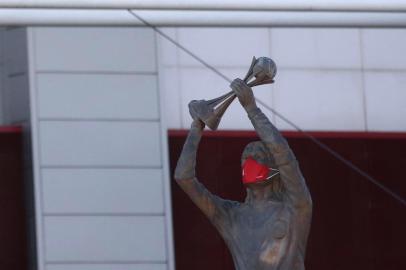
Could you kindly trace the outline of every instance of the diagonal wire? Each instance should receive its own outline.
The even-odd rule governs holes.
[[[305,131],[300,128],[294,123],[266,104],[260,100],[256,98],[257,102],[272,112],[287,123],[289,124],[308,138],[321,148],[323,149],[350,168],[377,186],[397,200],[405,206],[406,206],[406,200],[390,189],[368,174],[345,158],[334,150],[332,149],[309,133]]]
[[[312,141],[321,148],[329,153],[348,167],[356,172],[365,178],[402,204],[406,207],[406,200],[396,193],[384,185],[367,173],[335,151],[309,133],[303,130],[298,126],[280,113],[259,99],[255,98],[257,102],[270,111],[276,115],[281,119],[293,127],[304,135]],[[188,54],[193,58],[212,71],[230,83],[232,80],[197,55],[182,45],[165,33],[158,28],[156,26],[152,25],[132,10],[128,8],[128,12],[147,26],[151,28],[156,32],[176,46]]]

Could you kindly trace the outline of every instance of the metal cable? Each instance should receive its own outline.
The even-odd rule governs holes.
[[[312,141],[321,148],[329,153],[348,167],[371,182],[372,183],[405,206],[406,206],[406,200],[371,176],[332,149],[309,133],[303,130],[294,123],[277,111],[269,106],[258,98],[254,98],[258,103],[273,113],[281,119],[293,127],[304,135]],[[208,63],[188,49],[166,34],[155,26],[151,24],[137,14],[132,10],[128,8],[128,12],[147,26],[151,28],[156,32],[179,48],[188,54],[193,58],[231,84],[232,80]]]

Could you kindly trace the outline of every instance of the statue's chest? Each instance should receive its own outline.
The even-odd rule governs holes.
[[[289,222],[287,214],[283,208],[274,208],[267,210],[258,211],[254,209],[243,208],[236,212],[234,217],[234,221],[230,232],[234,242],[247,252],[258,252],[264,248],[264,246],[272,246],[274,243],[282,241],[287,236],[289,227]]]

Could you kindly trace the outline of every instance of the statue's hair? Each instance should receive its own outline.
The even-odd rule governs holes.
[[[261,141],[254,141],[246,145],[242,154],[241,159],[241,164],[244,163],[245,159],[249,157],[250,156],[260,163],[268,166],[273,168],[277,168],[276,167],[275,161],[273,156],[266,145],[266,144]]]
[[[242,154],[241,159],[241,164],[243,164],[246,159],[250,156],[258,162],[269,167],[274,169],[278,169],[274,158],[268,147],[264,142],[260,141],[254,141],[246,145]],[[284,188],[279,175],[278,175],[268,180],[272,184],[271,189],[272,187],[273,195],[275,200],[283,200]],[[248,198],[249,196],[249,190],[248,192]]]

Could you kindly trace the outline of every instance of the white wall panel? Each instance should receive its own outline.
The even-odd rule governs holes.
[[[158,96],[157,81],[156,76],[150,75],[101,74],[39,74],[37,78],[38,91],[39,113],[40,117],[51,118],[78,118],[93,119],[97,118],[108,119],[159,119]]]
[[[166,67],[161,69],[160,74],[160,86],[162,93],[164,101],[163,108],[164,115],[168,128],[181,128],[182,118],[181,111],[182,91],[179,80],[180,78],[179,69],[175,67],[174,68]]]
[[[279,67],[302,68],[360,68],[361,66],[359,29],[335,29],[327,28],[325,29],[281,28],[271,30],[271,45],[272,55]]]
[[[161,122],[163,112],[160,105],[156,60],[156,40],[154,32],[150,28],[90,27],[83,28],[65,27],[40,27],[29,28],[30,84],[32,111],[32,129],[35,172],[38,270],[160,270],[173,269],[173,261],[170,199],[168,180],[166,133]]]
[[[7,99],[6,110],[7,108],[7,121],[10,123],[20,123],[28,120],[30,107],[29,104],[29,97],[28,90],[29,92],[28,80],[28,76],[25,74],[21,74],[23,75],[14,76],[7,78],[7,82],[5,92]]]
[[[13,74],[26,72],[28,68],[27,45],[26,29],[22,27],[23,28],[13,28],[5,30],[5,63],[7,67],[7,74]]]
[[[155,46],[153,30],[146,28],[58,28],[35,28],[35,47],[37,60],[36,64],[36,68],[40,70],[75,71],[102,71],[125,72],[133,72],[137,71],[146,72],[156,72],[155,55]]]
[[[179,52],[177,46],[160,35],[157,35],[157,40],[159,44],[159,56],[158,54],[160,66],[161,65],[166,66],[170,66],[172,67],[177,65],[179,61],[178,57]],[[178,32],[177,28],[165,27],[159,29],[162,31],[171,38],[175,40],[176,40],[178,35],[177,31]]]
[[[61,261],[66,262],[70,261],[77,262],[101,262],[124,261],[130,262],[143,261],[152,261],[163,262],[166,260],[165,241],[165,234],[164,217],[144,217],[140,216],[132,217],[105,217],[45,217],[45,243],[46,257],[47,261],[54,262]]]
[[[406,69],[406,56],[405,52],[406,44],[406,29],[368,29],[362,30],[363,56],[364,64],[365,68],[378,69]]]
[[[56,121],[44,121],[39,124],[40,131],[40,139],[41,161],[42,165],[65,166],[161,166],[160,137],[159,122],[115,122],[111,121],[103,122],[97,122],[81,121],[77,122],[65,121],[60,122]]]
[[[279,73],[278,82],[275,86],[275,109],[305,130],[364,130],[365,124],[363,106],[362,81],[361,72],[356,72],[344,71],[340,72],[334,71],[291,71],[285,70]],[[282,129],[292,129],[292,127],[277,117],[277,126]]]
[[[46,269],[49,270],[165,270],[167,269],[166,264],[60,264],[62,265],[54,264],[49,264]]]
[[[368,130],[373,131],[406,131],[406,72],[367,72],[365,76],[367,118]]]
[[[178,34],[178,40],[182,45],[191,50],[200,57],[212,65],[224,67],[249,67],[253,56],[259,57],[269,55],[269,34],[268,29],[264,28],[180,28]],[[183,65],[203,66],[184,52],[180,52],[180,63]]]
[[[42,169],[44,213],[61,213],[92,214],[97,213],[118,214],[122,213],[126,214],[130,213],[159,214],[164,214],[162,170],[158,169]]]
[[[211,71],[204,68],[195,68],[191,69],[183,68],[181,71],[182,106],[183,124],[182,122],[183,128],[189,128],[192,121],[188,108],[188,104],[191,100],[212,99],[220,96],[230,91],[229,83]],[[219,126],[219,129],[253,129],[252,125],[247,116],[245,111],[236,99],[230,106],[225,113]],[[268,104],[272,105],[272,96],[273,86],[259,86],[254,88],[255,95]],[[247,69],[237,68],[219,69],[230,78],[244,77],[248,67]],[[265,111],[266,114],[272,116],[269,112]]]

